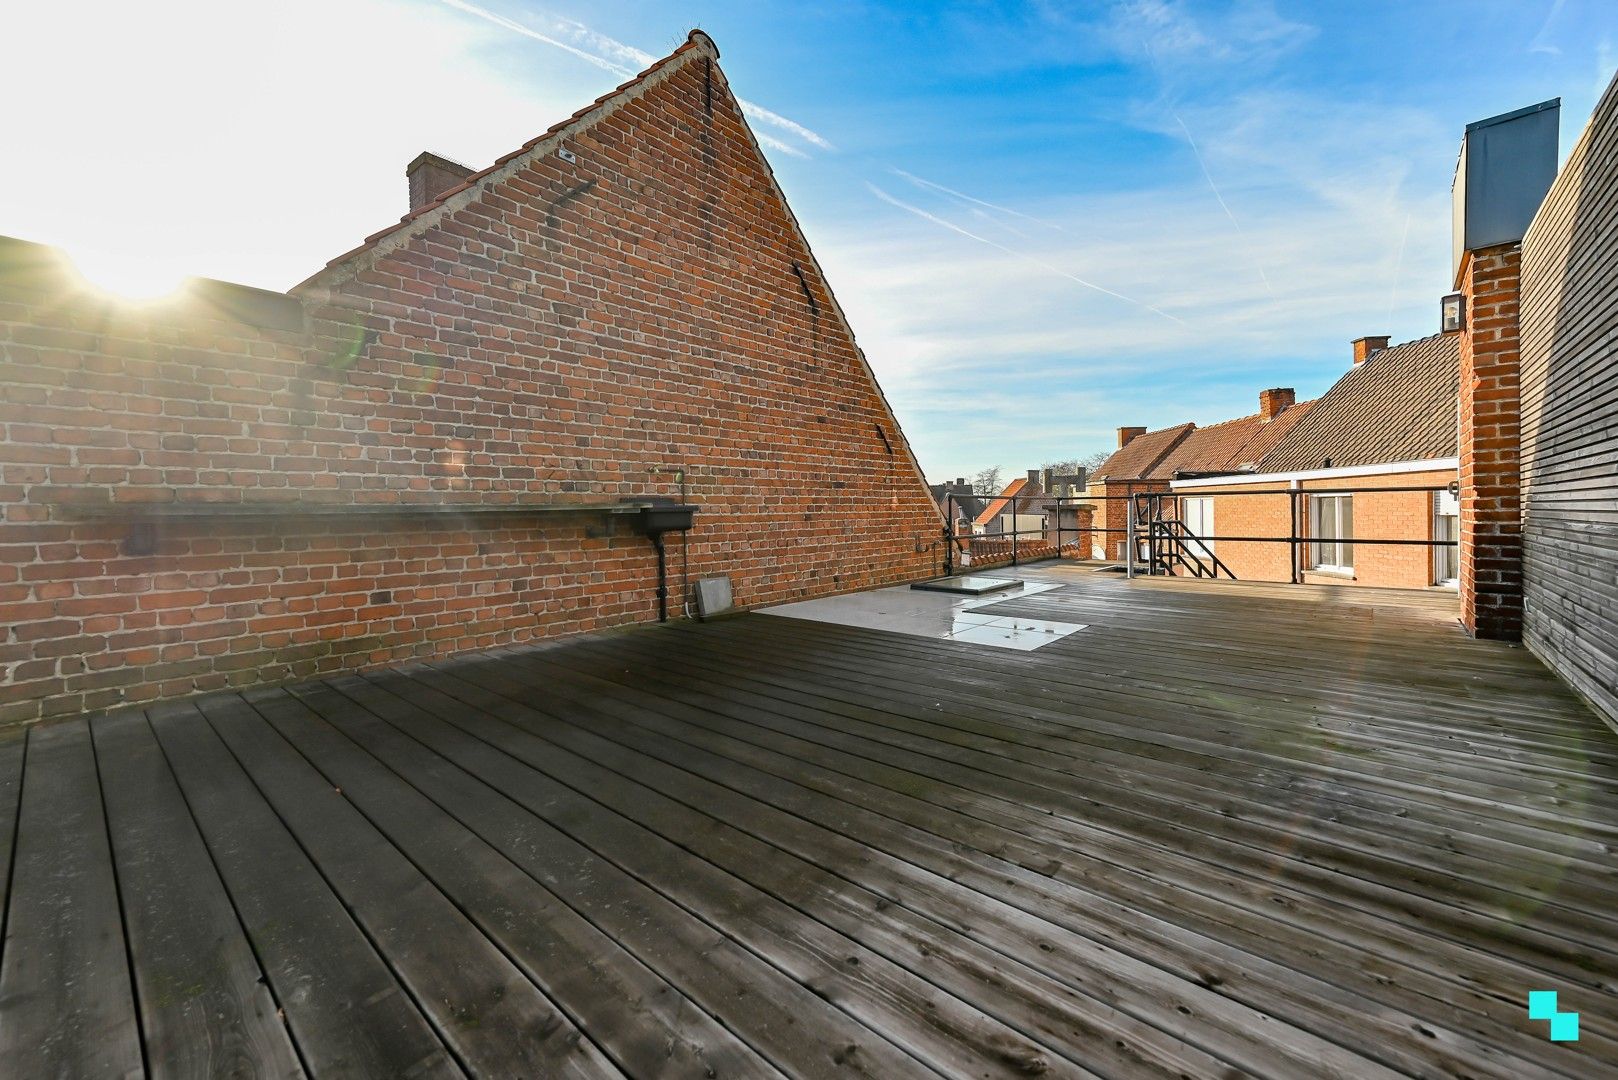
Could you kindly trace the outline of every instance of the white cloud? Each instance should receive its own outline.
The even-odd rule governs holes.
[[[1012,248],[943,229],[908,206],[874,222],[821,227],[816,244],[830,280],[924,464],[933,475],[966,473],[990,461],[1013,466],[1104,447],[1117,424],[1220,420],[1254,410],[1257,390],[1280,378],[1316,395],[1346,368],[1349,339],[1372,332],[1411,338],[1430,331],[1431,304],[1443,289],[1447,252],[1447,192],[1440,190],[1409,201],[1354,203],[1354,213],[1310,196],[1295,197],[1236,236],[1200,183],[1181,187],[1047,200],[1029,209],[1063,229],[1027,234]],[[1185,321],[1182,326],[1149,316],[1051,273],[1051,266],[1069,266],[1126,294],[1145,296]],[[1383,326],[1407,221],[1409,232],[1392,323]],[[1247,268],[1260,259],[1271,271],[1273,293]]]
[[[1146,53],[1151,61],[1173,71],[1189,66],[1261,65],[1270,63],[1312,40],[1317,32],[1314,27],[1285,18],[1267,0],[1245,0],[1214,11],[1196,8],[1182,0],[1125,0],[1114,5],[1103,30],[1125,56]]]

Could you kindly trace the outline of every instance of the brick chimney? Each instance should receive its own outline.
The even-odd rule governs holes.
[[[1518,315],[1521,269],[1521,241],[1469,252],[1460,280],[1469,318],[1460,336],[1459,477],[1461,490],[1459,552],[1462,623],[1476,637],[1516,641],[1521,635],[1523,609],[1521,467],[1520,462],[1520,348]]]
[[[1259,397],[1260,413],[1265,420],[1272,420],[1284,410],[1295,403],[1295,388],[1272,388],[1260,391]]]
[[[433,153],[424,151],[408,164],[406,172],[409,184],[409,210],[414,211],[433,202],[443,193],[460,185],[475,170]]]
[[[1390,340],[1389,336],[1367,336],[1355,339],[1352,343],[1353,349],[1353,363],[1357,365],[1363,362],[1375,353],[1383,350],[1388,347]]]
[[[1117,445],[1120,449],[1137,437],[1146,433],[1147,428],[1143,426],[1134,426],[1130,427],[1119,427],[1117,431],[1118,441]]]

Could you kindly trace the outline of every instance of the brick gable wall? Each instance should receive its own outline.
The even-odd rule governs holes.
[[[655,554],[621,517],[597,512],[495,516],[471,511],[510,502],[593,504],[684,492],[701,509],[686,552],[671,538],[671,590],[678,611],[683,555],[692,576],[729,573],[741,605],[777,602],[921,576],[940,568],[942,523],[903,437],[745,126],[710,50],[699,44],[625,94],[414,222],[316,276],[292,298],[215,286],[210,296],[143,310],[105,304],[13,244],[10,272],[0,274],[0,607],[0,721],[13,721],[532,639],[655,618]],[[321,517],[290,511],[252,519],[165,519],[132,532],[133,508],[259,505],[279,500],[357,508]],[[420,512],[465,503],[464,515]]]

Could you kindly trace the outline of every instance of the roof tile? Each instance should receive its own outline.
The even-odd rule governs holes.
[[[1095,472],[1095,479],[1115,482],[1144,479],[1151,471],[1196,426],[1190,422],[1172,427],[1148,432],[1136,437],[1109,457]]]
[[[1457,408],[1459,377],[1459,335],[1435,335],[1379,351],[1344,374],[1275,445],[1259,462],[1259,472],[1357,466],[1454,457],[1458,453]]]

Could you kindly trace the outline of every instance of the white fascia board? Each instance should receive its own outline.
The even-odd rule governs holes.
[[[1459,470],[1459,457],[1396,462],[1367,465],[1284,472],[1232,474],[1194,479],[1171,481],[1172,490],[1189,490],[1239,485],[1391,475],[1402,473]]]

